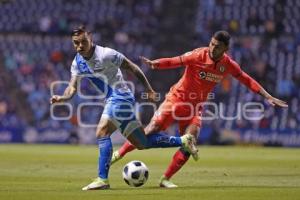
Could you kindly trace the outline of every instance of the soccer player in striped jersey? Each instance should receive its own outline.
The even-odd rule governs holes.
[[[181,79],[172,87],[167,95],[165,100],[154,115],[150,123],[145,130],[147,135],[149,135],[165,129],[175,120],[179,122],[179,131],[181,135],[188,134],[192,134],[197,138],[201,125],[201,103],[205,102],[209,93],[212,92],[213,88],[224,79],[227,75],[231,75],[255,93],[262,95],[273,106],[287,107],[286,102],[275,98],[265,91],[263,87],[243,71],[240,67],[226,52],[228,50],[230,39],[229,33],[225,31],[218,31],[212,37],[208,47],[197,48],[180,56],[169,58],[163,58],[152,61],[144,57],[141,57],[142,61],[153,69],[170,69],[185,66],[185,72]],[[173,188],[178,186],[169,180],[187,161],[191,154],[181,147],[175,154],[171,163],[159,182],[160,187]],[[127,153],[136,148],[127,141],[119,150],[114,152],[112,159],[112,164],[120,159]],[[191,156],[196,160],[198,159],[198,153]]]
[[[55,95],[51,97],[50,102],[52,104],[69,100],[74,96],[77,90],[77,82],[83,77],[88,79],[101,91],[105,94],[105,106],[101,118],[97,127],[96,134],[98,142],[99,153],[98,168],[98,176],[93,182],[82,188],[82,190],[87,190],[106,189],[110,188],[108,177],[112,153],[112,145],[110,136],[115,130],[119,129],[124,136],[138,149],[142,149],[162,147],[167,147],[182,146],[192,154],[196,153],[195,141],[193,136],[189,135],[181,137],[175,137],[160,133],[153,134],[146,137],[144,130],[140,122],[136,120],[134,109],[135,100],[132,92],[128,87],[124,80],[120,68],[127,70],[134,74],[145,87],[148,95],[150,99],[154,99],[155,93],[145,76],[138,66],[132,62],[122,54],[112,49],[93,44],[91,32],[86,30],[84,26],[81,26],[72,32],[72,39],[73,45],[77,53],[71,65],[71,79],[68,86],[65,90],[63,96]]]

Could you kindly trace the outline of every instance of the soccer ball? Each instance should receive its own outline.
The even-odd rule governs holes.
[[[135,187],[139,187],[146,183],[147,180],[149,175],[149,172],[147,167],[143,162],[135,160],[128,163],[124,166],[122,174],[124,181],[130,186]]]

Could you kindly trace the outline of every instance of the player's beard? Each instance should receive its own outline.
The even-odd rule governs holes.
[[[213,55],[213,51],[210,50],[209,53],[210,58],[213,60],[217,59],[216,58],[214,54]]]
[[[220,59],[223,55],[225,53],[219,54],[212,52],[214,51],[209,51],[209,55],[210,57],[213,61],[217,61],[220,60]]]

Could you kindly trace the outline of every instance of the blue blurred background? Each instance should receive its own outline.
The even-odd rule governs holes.
[[[219,119],[203,121],[203,127],[197,142],[207,144],[252,144],[278,146],[300,147],[300,114],[299,110],[300,84],[300,0],[191,0],[187,1],[157,0],[76,0],[0,0],[0,143],[18,142],[37,143],[94,143],[94,128],[86,128],[78,126],[78,104],[87,101],[77,96],[72,100],[73,111],[68,110],[65,106],[55,108],[55,116],[70,116],[69,120],[52,120],[49,103],[51,82],[61,80],[68,81],[70,77],[70,66],[75,53],[72,47],[70,33],[73,27],[81,23],[86,24],[93,32],[93,39],[98,44],[116,49],[141,66],[156,91],[164,95],[172,84],[176,83],[182,75],[183,69],[160,71],[153,71],[140,63],[138,56],[143,55],[152,59],[156,58],[176,56],[201,46],[207,46],[212,34],[216,31],[222,29],[228,30],[233,35],[229,53],[242,67],[248,73],[273,95],[288,102],[289,109],[281,109],[268,106],[260,96],[252,93],[247,88],[231,78],[225,79],[215,90],[214,103],[224,103],[224,116],[235,116],[238,108],[237,104],[251,101],[260,102],[266,107],[262,120],[250,121],[244,119],[226,120]],[[81,120],[88,124],[97,123],[102,110],[94,106],[83,107]],[[140,118],[146,126],[154,112],[144,107],[140,111]],[[95,94],[88,82],[83,82],[80,87],[89,94]],[[136,96],[138,101],[143,101],[140,97],[144,87],[136,83]],[[61,94],[66,85],[61,85],[55,88],[55,93]],[[123,138],[117,134],[113,135],[115,143],[123,142]],[[176,123],[167,132],[178,135]],[[126,79],[137,83],[136,78],[126,75]]]

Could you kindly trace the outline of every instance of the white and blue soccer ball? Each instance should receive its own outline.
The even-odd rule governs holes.
[[[143,162],[135,160],[128,163],[124,166],[122,174],[124,181],[130,186],[135,187],[139,187],[145,184],[147,180],[149,175],[149,171],[147,167]]]

